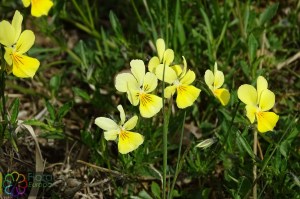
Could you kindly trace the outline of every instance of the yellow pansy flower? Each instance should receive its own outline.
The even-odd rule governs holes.
[[[24,30],[22,33],[22,26],[21,28],[23,17],[18,10],[17,12],[16,10],[11,25],[8,21],[4,20],[0,22],[0,43],[5,46],[5,53],[4,58],[10,67],[12,65],[12,73],[16,76],[22,78],[33,77],[35,74],[40,64],[40,63],[37,59],[29,57],[30,56],[22,55],[25,53],[31,48],[34,43],[35,39],[34,33],[30,30]]]
[[[177,92],[176,103],[178,107],[182,109],[192,105],[194,102],[198,97],[201,91],[201,90],[190,84],[194,82],[195,78],[195,74],[193,71],[189,70],[187,72],[187,64],[185,58],[183,57],[184,66],[183,71],[180,65],[175,65],[170,67],[163,64],[157,65],[155,73],[159,80],[167,82],[167,83],[172,84],[164,89],[164,97],[169,98],[174,95],[177,90]],[[165,74],[163,78],[163,75],[165,69]]]
[[[275,101],[275,94],[268,89],[268,83],[263,76],[259,76],[257,80],[257,90],[252,85],[246,84],[240,86],[238,90],[238,97],[242,102],[246,104],[246,115],[252,124],[257,118],[257,123],[258,131],[262,133],[269,131],[272,131],[276,124],[279,118],[279,116],[273,112],[266,112],[274,107]]]
[[[230,98],[230,94],[228,90],[220,87],[223,85],[224,81],[224,76],[223,72],[218,70],[217,66],[217,62],[215,62],[214,68],[214,72],[213,72],[210,70],[206,70],[204,77],[205,78],[205,82],[214,95],[221,103],[224,106],[228,103]]]
[[[157,96],[150,93],[156,89],[158,80],[156,76],[152,73],[149,72],[145,73],[145,63],[141,60],[132,60],[130,63],[132,75],[131,73],[124,73],[117,75],[116,80],[115,86],[118,91],[123,92],[127,92],[128,99],[132,105],[137,106],[139,103],[139,109],[142,116],[148,118],[152,117],[160,111],[162,107],[162,98]]]
[[[117,108],[120,113],[120,117],[121,121],[118,125],[114,120],[104,117],[99,117],[95,119],[95,124],[99,127],[104,130],[104,138],[107,140],[116,140],[118,137],[118,149],[121,154],[126,154],[136,149],[143,143],[144,139],[144,138],[141,134],[134,132],[129,131],[131,130],[136,126],[138,119],[137,115],[132,117],[126,122],[125,121],[126,116],[123,108],[122,105],[118,105]]]
[[[31,15],[37,17],[39,17],[43,15],[48,15],[48,13],[50,9],[53,5],[53,2],[50,0],[22,0],[24,6],[28,8],[31,3]]]
[[[174,51],[171,49],[165,49],[165,42],[162,38],[158,38],[156,42],[156,47],[158,55],[151,58],[148,64],[148,68],[150,72],[155,73],[155,70],[158,65],[163,63],[164,64],[169,65],[173,62],[174,58]]]

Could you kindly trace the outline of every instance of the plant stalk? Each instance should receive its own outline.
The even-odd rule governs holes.
[[[253,184],[254,182],[253,191],[253,199],[257,199],[257,185],[256,181],[257,175],[257,168],[256,161],[254,158],[253,163]],[[254,155],[256,158],[257,154],[257,150],[258,136],[257,130],[255,130],[254,132],[254,136],[253,149]]]

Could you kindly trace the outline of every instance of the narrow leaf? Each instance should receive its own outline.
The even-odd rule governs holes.
[[[260,14],[259,20],[259,24],[262,25],[263,25],[271,20],[275,15],[277,11],[279,4],[278,2],[274,4],[269,6],[265,9],[263,13]]]
[[[10,106],[11,113],[11,117],[10,119],[11,123],[15,123],[17,120],[18,115],[19,111],[19,100],[17,97],[12,103],[11,108]]]
[[[235,134],[237,135],[237,139],[239,142],[243,147],[248,154],[254,159],[255,157],[253,151],[251,147],[247,141],[239,131]]]

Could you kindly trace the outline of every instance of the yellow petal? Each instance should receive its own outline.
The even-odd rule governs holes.
[[[119,129],[119,126],[111,119],[104,117],[99,117],[95,119],[95,124],[102,129],[106,131],[117,130]]]
[[[259,106],[262,112],[263,111],[267,111],[269,110],[274,106],[275,102],[275,94],[271,91],[268,89],[266,89],[261,92],[261,97],[259,101]]]
[[[26,78],[30,77],[32,78],[35,74],[40,64],[40,63],[37,59],[29,57],[24,55],[20,55],[16,53],[12,53],[13,67],[12,71],[15,76],[22,78]]]
[[[31,6],[31,14],[36,17],[39,17],[43,15],[48,15],[49,10],[50,10],[53,5],[53,2],[49,0],[34,0],[36,1],[32,1]]]
[[[181,85],[177,87],[177,96],[176,101],[178,108],[180,108],[182,109],[192,105],[196,99],[197,99],[199,95],[201,90],[191,85]]]
[[[163,64],[165,64],[169,66],[173,61],[174,59],[174,51],[171,49],[167,49],[164,53],[163,60]]]
[[[123,109],[122,105],[118,105],[117,108],[118,109],[120,113],[121,125],[123,125],[125,121],[126,118],[124,109]]]
[[[213,90],[213,87],[212,86],[214,82],[214,75],[212,71],[210,70],[206,70],[205,73],[204,78],[205,82],[210,89]]]
[[[188,70],[188,72],[184,75],[180,81],[181,84],[185,84],[188,85],[192,83],[195,79],[195,77],[196,77],[194,72],[190,70]]]
[[[175,71],[170,67],[166,65],[164,66],[166,67],[163,66],[165,65],[161,64],[159,65],[158,65],[156,69],[156,73],[155,73],[158,79],[160,80],[168,83],[171,84],[178,78]],[[163,77],[164,69],[165,68],[165,74]]]
[[[174,66],[170,66],[175,72],[178,77],[180,76],[183,70],[182,69],[180,65],[172,65]]]
[[[5,46],[10,47],[15,44],[16,37],[15,30],[11,24],[8,21],[4,20],[0,22],[0,43],[4,45]]]
[[[31,1],[32,0],[22,0],[24,7],[28,7],[30,5]]]
[[[5,51],[4,58],[8,64],[8,65],[12,65],[13,62],[12,57],[13,49],[10,47],[5,47]]]
[[[155,95],[143,93],[144,94],[140,94],[140,104],[139,109],[142,116],[146,118],[149,118],[153,116],[159,112],[161,110],[162,106],[162,98],[159,97]]]
[[[15,38],[14,43],[17,42],[18,39],[21,33],[22,27],[23,16],[22,16],[18,10],[16,10],[12,21],[12,25],[15,30]]]
[[[35,37],[34,33],[30,30],[26,30],[22,32],[19,39],[18,40],[16,44],[16,52],[20,53],[21,54],[25,53],[31,48],[34,43],[35,39]]]
[[[156,45],[158,56],[160,63],[162,63],[163,58],[165,50],[165,43],[163,39],[159,38],[158,40],[157,38]]]
[[[238,88],[238,97],[241,101],[247,105],[256,105],[257,99],[257,92],[255,88],[252,85],[246,84],[242,85]]]
[[[246,105],[246,115],[252,124],[253,122],[254,124],[255,119],[255,115],[257,110],[257,107],[252,105]]]
[[[131,130],[136,126],[138,119],[138,117],[136,116],[134,116],[128,120],[124,125],[125,126],[123,126],[125,130]]]
[[[157,67],[160,63],[159,58],[155,56],[151,58],[148,64],[148,70],[153,73],[155,73],[156,66]]]
[[[224,76],[223,72],[217,70],[214,75],[215,79],[214,77],[214,85],[213,85],[215,89],[217,89],[221,87],[223,85],[224,81]]]
[[[147,72],[144,78],[143,89],[144,92],[148,93],[153,91],[157,86],[158,79],[157,78],[155,75],[155,74],[148,72]]]
[[[131,71],[133,75],[136,79],[140,87],[141,86],[142,86],[145,74],[145,66],[143,61],[141,60],[133,60],[130,62],[131,70]]]
[[[260,101],[262,91],[268,88],[268,83],[266,79],[262,76],[259,76],[257,79],[257,90],[258,96],[257,101],[258,99],[257,104],[259,104],[259,99]]]
[[[182,56],[183,60],[183,64],[184,64],[183,70],[180,77],[181,78],[186,74],[187,68],[187,64],[186,60],[184,56]]]
[[[133,106],[137,106],[138,105],[140,100],[139,101],[140,90],[131,89],[127,91],[127,95],[128,99]]]
[[[137,81],[132,74],[128,73],[121,73],[116,76],[115,85],[116,89],[121,92],[127,92],[128,88],[139,88],[138,82]]]
[[[105,131],[104,134],[104,138],[107,140],[116,140],[118,135],[120,131],[119,129],[113,129],[115,130]]]
[[[164,97],[169,99],[172,95],[173,96],[176,91],[176,85],[171,85],[173,86],[169,86],[165,88],[164,93]]]
[[[144,138],[141,134],[127,131],[123,131],[119,134],[119,138],[118,149],[121,154],[126,154],[136,149],[144,142]]]
[[[273,112],[259,112],[256,114],[258,126],[258,131],[262,133],[269,131],[272,131],[274,127],[275,127],[278,120],[279,120],[279,116]]]
[[[228,104],[230,98],[230,94],[228,90],[227,89],[223,89],[224,88],[220,89],[216,89],[214,92],[215,97],[216,96],[223,106],[227,105],[227,102]]]

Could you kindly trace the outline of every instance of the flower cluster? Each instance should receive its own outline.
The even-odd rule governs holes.
[[[192,84],[196,78],[195,72],[188,69],[185,57],[183,57],[183,64],[173,64],[174,58],[174,51],[171,49],[167,49],[163,39],[156,40],[156,48],[158,55],[151,58],[148,64],[148,73],[145,64],[142,60],[135,59],[130,62],[131,72],[117,74],[115,82],[115,86],[118,91],[127,94],[128,101],[134,106],[139,106],[139,110],[142,117],[150,118],[157,114],[162,109],[164,100],[155,94],[160,93],[156,90],[159,80],[166,83],[167,85],[163,92],[163,96],[168,100],[176,94],[176,104],[179,109],[183,109],[193,105],[200,94],[201,90]],[[257,92],[253,86],[245,84],[238,89],[238,96],[240,100],[246,104],[247,116],[252,124],[257,117],[259,131],[264,132],[273,130],[279,118],[279,116],[272,112],[266,112],[274,106],[275,100],[275,95],[268,88],[267,82],[264,78],[260,76],[257,81]],[[133,117],[125,123],[125,114],[121,104],[117,107],[120,112],[121,121],[119,125],[109,118],[97,117],[94,123],[104,130],[104,138],[107,140],[118,140],[118,144],[119,152],[123,154],[131,152],[140,146],[144,142],[144,138],[140,133],[135,133],[128,131],[134,128],[138,119],[137,115]],[[226,88],[222,88],[225,79],[222,71],[218,70],[218,66],[216,62],[213,71],[207,69],[204,76],[205,82],[212,93],[220,102],[223,106],[227,105],[230,99],[230,92]]]

